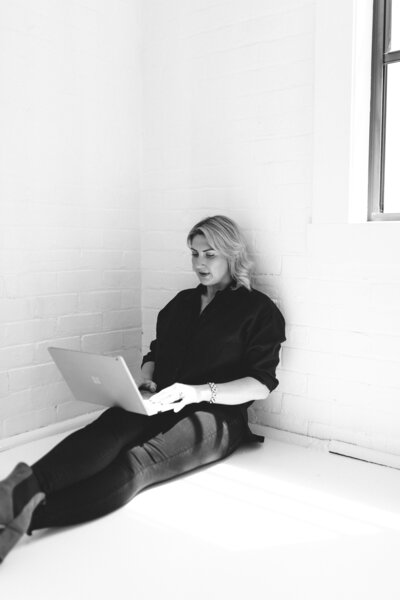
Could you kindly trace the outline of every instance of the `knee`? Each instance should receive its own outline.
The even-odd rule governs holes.
[[[113,427],[112,426],[116,425],[122,421],[126,418],[127,411],[125,409],[115,406],[113,406],[102,413],[98,419],[98,422],[104,425]]]
[[[134,431],[139,431],[144,428],[145,421],[149,417],[131,412],[119,407],[115,406],[104,411],[100,416],[97,421],[100,427],[104,428],[108,433],[116,432],[119,436],[120,433],[129,431],[133,434]]]

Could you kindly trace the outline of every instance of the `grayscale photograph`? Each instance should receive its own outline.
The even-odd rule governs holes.
[[[400,554],[400,167],[400,0],[0,0],[0,595],[3,600],[241,600],[252,597],[273,600],[400,600],[397,558]]]

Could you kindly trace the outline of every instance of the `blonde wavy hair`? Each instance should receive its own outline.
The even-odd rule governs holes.
[[[216,215],[202,220],[192,227],[187,237],[187,242],[189,246],[192,242],[193,238],[197,235],[203,235],[207,240],[211,247],[220,252],[227,259],[229,267],[229,271],[233,281],[233,290],[243,286],[250,291],[253,272],[253,264],[249,257],[249,253],[246,240],[238,225],[231,219],[222,215]]]

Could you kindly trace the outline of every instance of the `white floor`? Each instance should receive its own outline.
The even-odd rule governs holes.
[[[234,599],[255,597],[271,599],[400,600],[400,471],[268,439],[265,445],[242,449],[227,460],[170,483],[154,487],[142,493],[124,508],[105,518],[78,527],[36,533],[19,544],[0,567],[0,595],[3,600],[55,600],[152,598],[183,599]],[[0,479],[7,474],[17,460],[34,461],[62,435],[29,444],[0,454]]]

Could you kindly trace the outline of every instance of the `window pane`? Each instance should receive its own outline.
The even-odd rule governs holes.
[[[400,63],[394,63],[388,66],[387,91],[386,136],[385,163],[385,177],[384,184],[385,188],[384,197],[384,213],[393,212],[400,213],[400,170],[399,166],[400,146]]]
[[[392,19],[391,42],[391,51],[396,51],[400,50],[400,0],[392,0]]]

